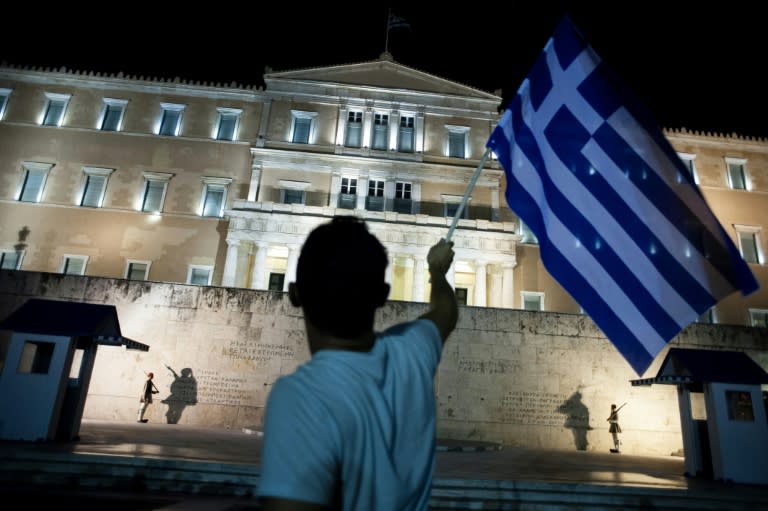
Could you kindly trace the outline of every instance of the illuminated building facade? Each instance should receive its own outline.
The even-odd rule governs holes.
[[[362,216],[387,248],[390,259],[387,277],[392,286],[391,300],[423,302],[430,296],[425,254],[432,244],[445,235],[499,116],[500,96],[403,66],[386,54],[376,61],[311,69],[264,73],[265,88],[58,70],[0,68],[0,258],[1,268],[278,291],[288,288],[304,238],[314,226],[339,213]],[[464,305],[579,313],[580,308],[543,268],[535,238],[505,203],[503,171],[494,160],[487,162],[454,234],[456,258],[449,277]],[[668,130],[666,131],[712,208],[761,283],[768,283],[766,227],[768,216],[768,140]],[[700,321],[765,327],[768,320],[768,290],[764,285],[747,299],[733,294],[702,317]]]

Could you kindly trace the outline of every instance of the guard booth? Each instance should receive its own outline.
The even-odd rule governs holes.
[[[148,351],[148,346],[122,336],[115,307],[111,305],[96,304],[40,299],[30,299],[0,323],[0,330],[11,331],[5,358],[0,367],[0,438],[11,440],[45,441],[54,440],[67,441],[77,439],[98,345],[123,347],[133,350]]]
[[[677,386],[685,460],[686,475],[713,478],[721,481],[755,484],[768,484],[768,420],[766,406],[763,400],[761,385],[768,383],[768,374],[744,352],[670,348],[656,377],[630,381],[634,387],[655,384],[669,384]]]

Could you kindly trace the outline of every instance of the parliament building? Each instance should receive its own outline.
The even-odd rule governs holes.
[[[294,275],[300,247],[312,228],[338,214],[362,217],[388,250],[391,301],[427,302],[430,291],[425,257],[430,246],[446,235],[500,115],[501,95],[453,82],[401,64],[385,53],[378,60],[318,68],[264,72],[264,87],[232,83],[206,83],[80,70],[0,67],[0,261],[2,269],[285,292]],[[456,255],[449,278],[465,306],[535,310],[580,314],[580,306],[554,281],[542,264],[536,239],[506,203],[504,171],[492,157],[486,161],[453,235]],[[702,316],[700,322],[765,327],[768,321],[768,140],[733,134],[701,133],[691,128],[664,130],[710,206],[762,286],[747,298],[735,292]]]

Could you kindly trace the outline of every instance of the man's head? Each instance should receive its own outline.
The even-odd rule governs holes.
[[[296,306],[301,306],[307,319],[320,329],[340,338],[350,339],[373,329],[375,310],[384,304],[389,293],[389,286],[385,281],[385,271],[387,264],[386,250],[376,237],[369,232],[365,223],[356,217],[341,216],[317,227],[308,236],[302,248],[297,267],[296,282],[289,287],[291,302]]]
[[[154,375],[152,372],[150,372],[147,374],[148,378],[152,379]]]

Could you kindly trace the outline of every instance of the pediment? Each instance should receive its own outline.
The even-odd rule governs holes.
[[[280,81],[285,80],[324,84],[332,83],[342,85],[393,90],[413,91],[441,95],[453,95],[480,99],[497,100],[499,96],[459,83],[455,82],[397,63],[384,54],[379,60],[349,64],[315,68],[272,72],[265,73],[264,78],[267,88],[280,88]]]

